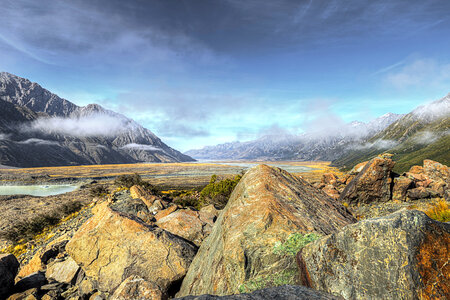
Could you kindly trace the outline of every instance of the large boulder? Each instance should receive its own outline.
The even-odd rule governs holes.
[[[209,236],[202,244],[183,282],[178,296],[209,294],[223,295],[237,293],[240,285],[253,279],[282,272],[294,264],[295,260],[288,257],[280,257],[274,253],[274,247],[277,243],[286,241],[291,234],[299,232],[304,233],[314,232],[325,235],[334,232],[355,221],[347,209],[302,179],[280,169],[263,165],[259,165],[249,170],[240,181],[233,192],[226,206],[219,216]]]
[[[15,277],[17,274],[19,266],[20,265],[16,258],[13,254],[0,254],[0,299],[6,298],[12,291],[15,281]]]
[[[350,204],[365,203],[370,203],[376,201],[387,201],[391,199],[391,186],[393,182],[392,174],[392,170],[395,164],[396,163],[389,158],[381,157],[376,157],[367,163],[354,179],[347,185],[340,196],[340,201]]]
[[[283,286],[275,287],[258,290],[251,293],[234,295],[222,296],[207,295],[195,296],[188,296],[176,299],[183,300],[251,300],[278,300],[282,299],[291,300],[336,300],[341,298],[339,298],[324,292],[317,291],[303,286],[285,285]]]
[[[403,210],[387,216],[378,218],[365,220],[346,227],[341,231],[311,243],[304,247],[298,255],[298,261],[302,276],[304,285],[349,299],[447,299],[450,294],[450,224],[437,222],[431,219],[422,212],[411,210]]]
[[[73,259],[84,271],[88,277],[98,284],[99,290],[112,293],[125,279],[132,275],[137,275],[149,282],[158,285],[163,292],[167,291],[171,285],[183,278],[196,252],[197,247],[185,240],[159,228],[150,226],[139,220],[113,210],[105,202],[95,209],[95,215],[85,223],[81,227],[67,245],[66,250]]]
[[[450,170],[447,166],[435,161],[429,160],[424,160],[423,163],[423,169],[426,176],[435,181],[437,181],[442,180],[448,184],[450,184]]]
[[[200,215],[199,211],[188,209],[182,209],[172,213],[158,220],[156,225],[172,233],[182,237],[192,242],[198,246],[200,246],[203,241],[209,234],[214,223],[213,219],[207,220],[203,220]]]

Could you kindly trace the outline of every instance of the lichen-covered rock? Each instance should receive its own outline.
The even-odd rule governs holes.
[[[157,284],[164,293],[174,283],[184,277],[197,250],[195,246],[181,238],[159,228],[150,226],[137,219],[133,219],[129,216],[115,211],[108,207],[106,202],[102,207],[98,207],[94,216],[81,226],[67,245],[66,250],[76,263],[81,266],[87,276],[98,284],[99,290],[112,293],[125,279],[132,275],[137,275],[150,282]]]
[[[157,300],[166,299],[166,298],[161,291],[158,286],[154,283],[149,282],[138,276],[134,275],[129,277],[121,283],[112,296],[109,300],[132,300],[136,299],[145,300]]]
[[[448,299],[450,292],[450,224],[437,222],[431,219],[422,212],[411,210],[403,210],[387,216],[378,218],[365,220],[346,227],[341,231],[311,243],[304,247],[298,255],[298,260],[304,285],[349,299]]]
[[[158,221],[163,218],[174,212],[178,209],[177,205],[172,205],[167,208],[162,210],[158,211],[154,217],[157,221]]]
[[[436,181],[437,180],[442,180],[448,184],[450,184],[450,168],[438,162],[430,160],[424,160],[423,163],[423,168],[425,175],[426,175],[431,179]]]
[[[419,188],[414,188],[407,191],[407,198],[410,200],[415,200],[429,198],[430,196],[430,191],[423,187],[417,187]]]
[[[322,188],[323,193],[324,192],[329,196],[334,199],[336,200],[339,199],[340,195],[339,191],[332,185],[328,185]]]
[[[414,184],[413,180],[407,177],[401,176],[402,177],[394,178],[394,184],[392,194],[392,199],[397,200],[405,201],[406,199],[408,189],[411,189],[414,185]]]
[[[338,178],[335,174],[331,173],[326,173],[322,175],[321,183],[322,183],[326,185],[336,185],[337,181],[338,183]]]
[[[213,220],[203,220],[200,216],[200,212],[189,209],[182,209],[172,213],[158,220],[156,225],[172,233],[182,237],[192,242],[198,246],[200,246],[203,241],[209,234],[214,223]]]
[[[64,261],[55,261],[48,265],[46,272],[46,277],[48,280],[55,281],[68,284],[73,283],[75,277],[80,269],[80,268],[77,264],[71,257],[67,257]]]
[[[299,232],[306,233],[313,232],[321,234],[329,234],[337,231],[344,226],[355,221],[347,209],[302,179],[277,168],[273,168],[265,165],[260,165],[248,170],[234,190],[226,206],[217,219],[210,235],[203,242],[184,280],[180,291],[177,296],[212,294],[223,295],[237,293],[239,286],[245,282],[254,278],[283,271],[290,263],[295,264],[294,260],[287,258],[280,259],[274,252],[274,247],[277,242],[283,242],[293,233]]]
[[[391,171],[396,163],[389,158],[376,157],[367,163],[354,179],[347,185],[340,196],[340,201],[351,204],[364,203],[370,203],[376,201],[380,201],[384,202],[391,199],[391,185],[393,182]]]
[[[350,170],[349,175],[356,175],[360,173],[362,171],[369,161],[365,161],[365,162],[360,163],[356,165]]]
[[[14,286],[15,281],[15,277],[17,274],[19,266],[19,263],[16,258],[13,254],[0,254],[0,299],[7,297],[11,293]]]
[[[318,291],[302,286],[285,285],[283,286],[275,287],[258,290],[252,293],[234,295],[222,296],[207,295],[193,296],[188,296],[175,299],[182,300],[250,300],[279,300],[283,299],[290,300],[337,300],[341,298],[322,292]]]
[[[133,199],[139,199],[149,208],[150,208],[155,200],[159,198],[158,197],[147,192],[142,186],[137,185],[130,187],[130,194]]]

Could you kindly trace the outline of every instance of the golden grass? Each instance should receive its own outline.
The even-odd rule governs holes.
[[[447,202],[445,201],[446,200],[441,198],[439,199],[433,203],[428,205],[427,209],[423,210],[429,217],[435,220],[442,222],[450,222],[450,209]]]

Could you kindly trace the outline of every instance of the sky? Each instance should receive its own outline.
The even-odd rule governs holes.
[[[0,0],[0,69],[31,80],[78,105],[96,103],[132,118],[153,132],[169,145],[181,151],[227,142],[251,140],[267,134],[297,134],[341,122],[368,121],[388,112],[407,113],[419,105],[444,97],[450,90],[450,1],[382,0],[378,1],[348,0],[265,1],[247,0],[157,0],[147,1],[87,0]]]

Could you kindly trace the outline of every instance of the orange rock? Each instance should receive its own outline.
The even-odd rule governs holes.
[[[424,173],[430,178],[434,180],[442,180],[448,184],[449,186],[450,184],[450,169],[446,166],[438,162],[430,160],[424,160]]]
[[[326,173],[322,175],[321,183],[322,183],[326,185],[335,185],[337,183],[338,179],[338,178],[335,174],[331,173]]]
[[[172,205],[167,208],[158,212],[154,217],[158,222],[161,218],[163,218],[176,211],[178,207],[176,206],[178,205]]]
[[[421,166],[420,166],[414,165],[416,166],[412,166],[409,171],[409,173],[416,174],[423,174],[424,170],[425,169]]]
[[[364,167],[365,167],[368,162],[369,161],[365,161],[365,162],[360,163],[353,167],[351,171],[348,173],[351,175],[356,175],[360,172],[361,172]]]
[[[112,296],[110,300],[129,300],[138,299],[145,300],[143,299],[154,300],[159,300],[166,299],[166,297],[163,297],[163,294],[157,285],[153,283],[149,282],[138,276],[134,275],[129,277],[124,281],[121,284],[116,290]]]
[[[141,186],[139,186],[135,185],[130,188],[130,194],[133,199],[141,199],[145,204],[148,208],[150,208],[155,200],[159,198],[158,197],[153,195],[148,192]]]
[[[393,200],[398,200],[405,201],[408,189],[411,189],[414,185],[414,184],[413,180],[407,177],[402,176],[394,179],[394,184],[392,196]]]

